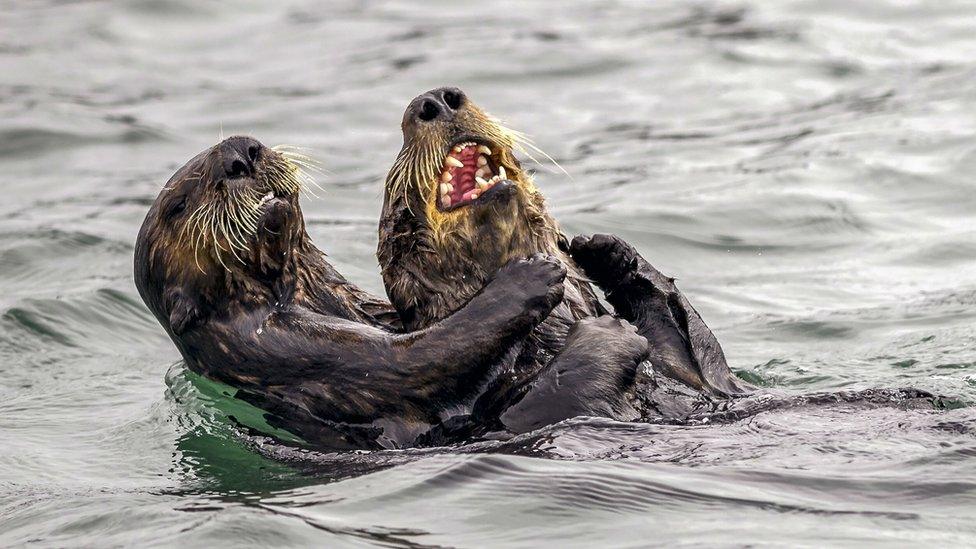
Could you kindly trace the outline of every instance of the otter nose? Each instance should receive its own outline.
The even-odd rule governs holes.
[[[243,136],[236,136],[224,140],[219,146],[223,169],[226,175],[231,178],[247,176],[253,176],[255,164],[261,156],[264,149],[264,145],[254,138]]]
[[[427,92],[414,99],[410,104],[409,109],[416,121],[423,123],[435,121],[451,121],[456,113],[463,105],[465,101],[465,95],[460,89],[452,87],[442,87]]]

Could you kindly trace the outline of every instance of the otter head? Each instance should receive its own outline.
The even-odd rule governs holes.
[[[268,148],[253,138],[237,136],[229,138],[198,154],[172,176],[154,202],[139,233],[135,257],[136,284],[144,300],[163,325],[176,336],[217,313],[271,299],[300,242],[307,240],[298,195],[307,177],[299,168],[291,154]]]
[[[546,214],[543,197],[513,153],[526,142],[522,134],[508,129],[477,106],[458,88],[438,88],[416,97],[407,108],[402,121],[404,144],[387,178],[378,252],[389,296],[409,325],[419,326],[441,318],[463,304],[507,261],[540,252],[556,254],[559,235],[555,222]],[[414,315],[420,322],[409,323]]]

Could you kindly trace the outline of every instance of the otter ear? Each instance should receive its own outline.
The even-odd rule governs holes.
[[[165,292],[164,297],[166,309],[169,313],[169,324],[172,331],[175,335],[181,335],[189,329],[199,324],[202,315],[195,300],[189,297],[180,288],[171,288]]]

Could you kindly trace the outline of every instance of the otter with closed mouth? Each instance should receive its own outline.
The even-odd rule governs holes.
[[[250,137],[232,137],[198,154],[172,176],[151,206],[137,238],[134,261],[135,281],[140,295],[174,342],[191,370],[235,387],[238,396],[266,410],[272,425],[284,428],[320,448],[332,450],[409,447],[460,404],[469,401],[497,363],[507,357],[562,298],[565,269],[558,261],[539,255],[514,259],[498,270],[450,316],[404,334],[390,305],[369,295],[344,279],[312,243],[306,231],[298,195],[306,180],[299,167],[303,160],[293,153],[268,148]]]
[[[670,413],[686,414],[695,408],[696,395],[721,398],[750,392],[750,386],[733,375],[715,337],[670,279],[660,274],[624,241],[611,236],[579,237],[569,243],[545,208],[544,198],[513,153],[525,143],[524,138],[484,113],[458,88],[439,88],[418,96],[408,105],[401,124],[405,142],[387,177],[379,235],[378,255],[387,292],[405,327],[416,330],[434,324],[460,308],[500,266],[515,258],[542,252],[558,259],[567,269],[564,299],[502,365],[470,410],[474,424],[520,432],[576,415],[593,415],[629,420]],[[618,315],[634,326],[608,315],[589,283],[595,280]],[[645,357],[654,369],[640,368]]]

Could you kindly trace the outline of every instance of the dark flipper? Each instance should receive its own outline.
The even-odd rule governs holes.
[[[630,245],[615,235],[577,236],[570,245],[570,252],[574,260],[592,280],[604,290],[607,298],[618,314],[636,324],[639,332],[647,338],[650,344],[650,361],[659,372],[697,388],[722,396],[738,395],[750,392],[753,388],[733,375],[727,363],[720,344],[690,303],[677,288],[672,279],[662,274],[651,265]]]
[[[584,318],[574,324],[561,351],[538,376],[522,399],[502,414],[501,421],[510,432],[521,433],[577,416],[594,416],[622,420],[633,420],[640,417],[628,400],[628,392],[633,386],[638,366],[647,359],[647,340],[636,332],[631,324],[611,316]]]

